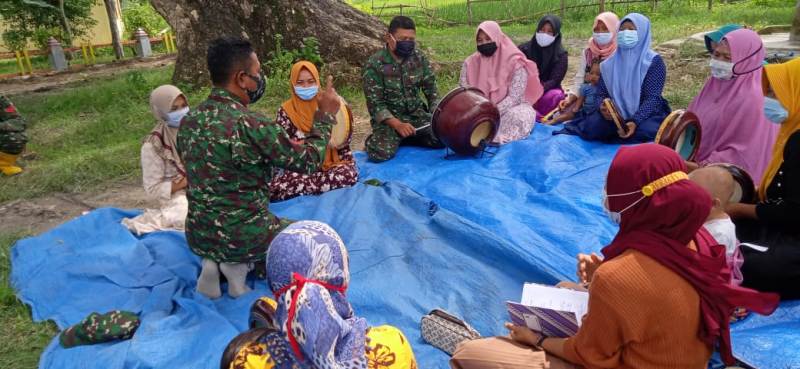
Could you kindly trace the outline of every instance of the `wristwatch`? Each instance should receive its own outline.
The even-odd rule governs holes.
[[[535,345],[537,347],[542,348],[542,345],[543,343],[548,337],[543,334],[541,334],[539,339],[537,341]]]

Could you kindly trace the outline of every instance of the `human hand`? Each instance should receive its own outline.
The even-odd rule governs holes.
[[[618,134],[620,138],[626,139],[630,137],[634,134],[637,127],[636,123],[630,121],[626,123],[625,124],[624,129],[620,130],[619,128],[618,130]]]
[[[540,334],[535,332],[527,327],[515,325],[506,321],[505,326],[509,331],[509,335],[511,339],[517,342],[531,347],[535,347],[538,341],[541,337]]]
[[[341,106],[341,99],[333,86],[333,77],[328,75],[326,88],[321,92],[316,97],[318,105],[318,109],[323,112],[328,113],[335,115],[337,114]]]
[[[605,120],[613,120],[613,118],[610,112],[605,104],[601,104],[600,107],[600,111]]]
[[[399,121],[393,122],[392,127],[401,137],[405,138],[416,134],[416,130],[414,126],[408,123],[403,122],[398,120]]]
[[[578,254],[577,275],[581,283],[587,283],[591,281],[595,272],[602,262],[602,260],[595,252],[589,255],[585,254]]]
[[[187,179],[182,176],[172,181],[171,192],[174,193],[181,190],[185,189],[188,185]]]

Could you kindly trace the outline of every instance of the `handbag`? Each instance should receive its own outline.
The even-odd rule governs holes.
[[[421,331],[423,339],[433,346],[447,353],[452,356],[459,344],[464,341],[476,339],[481,337],[477,331],[464,321],[442,309],[437,308],[431,311],[421,319]]]

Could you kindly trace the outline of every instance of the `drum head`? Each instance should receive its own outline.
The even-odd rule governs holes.
[[[342,104],[336,116],[336,122],[332,128],[330,142],[330,146],[334,148],[340,148],[345,145],[350,137],[352,128],[352,114],[346,103],[342,100]]]
[[[493,125],[489,120],[485,120],[477,124],[471,135],[470,142],[473,147],[480,147],[482,142],[488,142],[492,133],[493,129]]]
[[[692,160],[696,151],[699,146],[699,131],[697,126],[690,124],[685,127],[685,129],[679,134],[675,149],[675,151],[685,160]]]
[[[726,169],[732,176],[734,180],[734,191],[729,201],[732,203],[745,203],[752,204],[756,202],[756,192],[755,185],[750,175],[742,168],[734,164],[722,163],[712,164],[714,165]]]

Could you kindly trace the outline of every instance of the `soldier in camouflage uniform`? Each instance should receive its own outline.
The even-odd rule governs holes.
[[[0,170],[4,175],[9,176],[22,172],[22,168],[16,165],[17,158],[23,151],[28,140],[25,133],[26,123],[24,119],[20,116],[12,102],[4,96],[0,95]]]
[[[445,147],[434,135],[430,127],[417,130],[417,128],[430,124],[432,112],[438,102],[438,98],[435,77],[427,57],[414,47],[416,35],[414,22],[409,17],[397,16],[390,22],[389,31],[385,37],[386,47],[372,56],[366,63],[363,70],[363,85],[368,108],[371,118],[372,134],[367,138],[366,149],[369,159],[375,162],[381,162],[393,158],[401,145],[408,145],[438,148]],[[421,92],[427,101],[422,99]]]
[[[263,261],[270,242],[290,222],[278,218],[269,211],[270,183],[275,167],[310,175],[321,167],[340,100],[329,80],[327,90],[319,94],[318,101],[319,109],[314,116],[314,126],[303,142],[292,141],[283,128],[264,116],[248,109],[248,104],[254,103],[263,95],[265,79],[260,73],[260,64],[249,42],[233,38],[224,38],[213,41],[208,50],[208,66],[214,87],[208,98],[182,120],[177,139],[177,149],[185,165],[188,184],[188,214],[186,224],[186,237],[191,250],[203,258],[201,275],[198,280],[197,291],[211,298],[220,297],[219,271],[227,277],[229,295],[236,297],[249,291],[245,283],[250,263]]]

